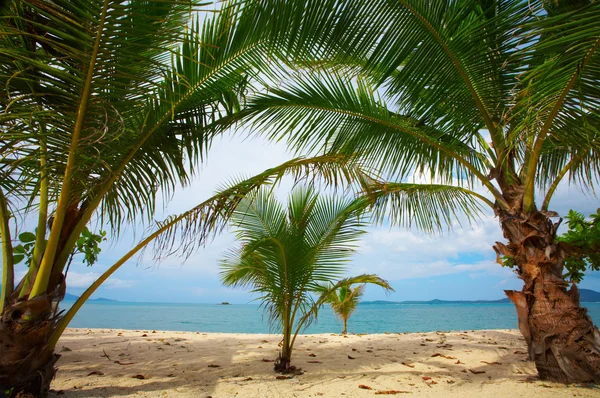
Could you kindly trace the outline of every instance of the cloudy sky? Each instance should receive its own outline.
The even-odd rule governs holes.
[[[522,284],[513,272],[495,263],[495,255],[491,247],[495,241],[502,241],[502,235],[496,219],[490,211],[477,225],[456,225],[453,230],[440,236],[430,236],[417,232],[386,225],[370,227],[360,244],[360,248],[348,268],[348,276],[363,273],[375,273],[391,282],[396,292],[387,295],[374,286],[367,289],[365,300],[423,300],[436,299],[455,300],[502,299],[504,289],[521,289]],[[252,300],[251,294],[243,290],[226,288],[220,285],[218,263],[225,251],[235,243],[232,233],[224,233],[184,262],[182,258],[171,256],[156,265],[150,258],[150,250],[145,257],[131,260],[115,273],[94,296],[127,301],[205,303],[227,301],[234,303],[246,303]],[[181,213],[211,196],[219,185],[235,177],[248,177],[292,158],[283,144],[269,143],[259,138],[248,139],[228,136],[214,142],[207,161],[191,186],[177,191],[169,202],[162,206],[156,218],[160,220],[170,214]],[[105,243],[98,263],[91,267],[85,267],[77,257],[74,261],[68,275],[68,292],[79,295],[94,280],[132,247],[142,236],[145,228],[127,228],[121,236]],[[563,215],[572,207],[587,214],[600,206],[598,199],[588,196],[565,184],[557,193],[552,208]],[[600,273],[589,273],[580,286],[600,291]],[[290,186],[284,184],[279,191],[286,191]]]

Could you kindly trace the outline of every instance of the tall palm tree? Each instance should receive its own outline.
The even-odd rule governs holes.
[[[551,211],[551,201],[560,183],[566,179],[590,191],[600,172],[600,90],[600,2],[587,0],[256,0],[256,18],[272,40],[272,53],[301,68],[268,93],[252,100],[248,113],[257,125],[270,130],[270,137],[285,138],[298,148],[340,153],[361,153],[392,182],[374,186],[369,194],[380,211],[387,207],[392,220],[401,225],[414,225],[428,231],[440,229],[461,213],[471,217],[484,208],[496,215],[507,242],[493,245],[500,262],[511,264],[524,283],[523,291],[509,293],[519,308],[522,330],[541,378],[565,382],[600,381],[600,333],[579,303],[577,289],[570,289],[563,277],[564,258],[574,247],[557,242],[558,214]],[[407,178],[416,174],[426,175],[432,183],[420,184],[407,183]]]
[[[157,192],[168,195],[176,186],[189,183],[197,164],[204,159],[213,137],[231,124],[228,117],[239,109],[252,75],[264,66],[263,43],[254,23],[242,14],[238,6],[226,3],[217,15],[206,16],[193,0],[52,0],[27,1],[7,0],[0,7],[0,186],[0,235],[2,242],[2,294],[0,298],[0,393],[46,395],[54,372],[56,342],[76,312],[100,284],[150,241],[159,238],[157,249],[166,249],[182,239],[183,250],[203,245],[208,235],[224,228],[229,215],[244,195],[265,184],[273,183],[289,172],[298,178],[315,172],[336,183],[352,175],[344,156],[327,156],[312,160],[296,159],[229,187],[189,211],[159,223],[150,234],[94,282],[65,315],[54,312],[66,289],[65,270],[73,251],[90,236],[87,226],[96,221],[107,228],[110,236],[117,236],[122,224],[152,220]],[[35,234],[20,235],[30,248],[27,273],[21,281],[15,281],[15,259],[21,259],[24,251],[13,246],[14,230],[23,230],[26,219],[38,218]]]
[[[286,372],[296,370],[291,365],[293,346],[298,334],[316,318],[319,308],[325,303],[332,292],[341,287],[354,283],[373,283],[391,290],[387,282],[374,275],[363,275],[339,280],[360,236],[363,232],[359,212],[365,205],[359,201],[318,195],[312,188],[298,187],[290,194],[287,209],[267,190],[262,190],[255,196],[244,199],[234,212],[232,218],[241,245],[231,250],[223,262],[221,275],[224,285],[250,287],[268,313],[271,323],[283,332],[282,348],[274,370]],[[332,283],[330,288],[323,290],[323,285]]]
[[[354,312],[364,293],[365,284],[363,284],[353,288],[350,286],[343,286],[330,294],[327,298],[327,302],[331,307],[334,312],[343,322],[343,329],[342,334],[347,334],[347,322],[349,318]]]

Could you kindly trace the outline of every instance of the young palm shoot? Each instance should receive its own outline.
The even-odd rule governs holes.
[[[347,334],[347,322],[356,309],[364,293],[365,285],[363,284],[353,288],[350,286],[343,286],[328,296],[327,301],[336,315],[343,321],[343,329],[342,334]]]
[[[387,282],[374,275],[365,275],[339,280],[360,236],[364,233],[359,215],[364,203],[360,201],[326,196],[321,197],[311,188],[299,187],[290,194],[287,209],[266,190],[259,191],[255,196],[244,199],[233,213],[232,218],[241,245],[231,250],[222,262],[222,280],[225,285],[248,287],[255,293],[268,314],[272,326],[282,331],[283,339],[281,351],[275,365],[275,371],[290,372],[298,371],[291,364],[293,347],[297,334],[316,319],[319,309],[336,289],[355,283],[373,283],[391,289]],[[332,287],[323,290],[324,285]]]

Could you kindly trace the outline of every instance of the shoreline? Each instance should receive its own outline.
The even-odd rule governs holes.
[[[231,335],[250,336],[259,335],[278,336],[282,333],[250,333],[228,332],[211,332],[198,330],[198,331],[173,330],[163,329],[138,329],[108,328],[68,327],[65,331],[74,331],[78,333],[85,331],[103,333],[114,332],[152,333],[173,333],[213,335]],[[484,332],[488,331],[492,332],[496,331],[513,332],[519,333],[519,329],[515,328],[510,329],[504,328],[493,329],[487,328],[485,329],[468,329],[446,330],[425,331],[413,332],[389,332],[367,333],[348,333],[347,336],[359,336],[398,335],[426,334],[431,333],[442,333],[446,334],[457,333]],[[340,336],[344,336],[339,333],[327,332],[320,332],[318,333],[299,333],[298,336]]]
[[[394,395],[416,394],[421,397],[471,397],[486,396],[513,397],[537,395],[544,397],[582,396],[587,397],[598,396],[599,389],[580,386],[566,386],[537,380],[535,366],[527,358],[525,343],[517,330],[493,330],[415,333],[391,333],[342,336],[330,333],[299,335],[292,358],[292,364],[303,369],[304,374],[285,380],[276,379],[272,361],[277,357],[280,334],[262,334],[183,332],[141,330],[72,328],[67,330],[57,345],[57,352],[61,355],[51,397],[175,397],[183,398],[201,397],[305,397],[332,396],[365,397],[377,394]]]

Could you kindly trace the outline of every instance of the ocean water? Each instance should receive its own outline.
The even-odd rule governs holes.
[[[110,302],[90,302],[85,304],[69,325],[75,328],[104,328],[119,329],[238,333],[278,333],[279,331],[270,327],[267,316],[259,306],[250,304],[240,305],[145,303]],[[516,313],[513,304],[483,304],[466,303],[462,304],[364,304],[359,306],[348,322],[349,333],[420,332],[443,330],[512,329],[518,328]],[[316,322],[309,326],[304,333],[339,333],[342,329],[342,322],[337,319],[329,307],[323,307]],[[583,303],[596,325],[600,324],[600,303]],[[63,307],[68,308],[72,303],[65,302]]]

